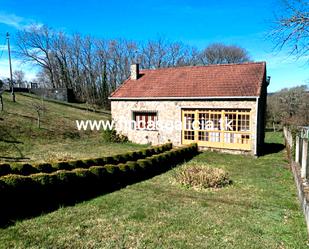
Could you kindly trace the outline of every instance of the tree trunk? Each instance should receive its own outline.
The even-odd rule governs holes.
[[[1,109],[2,112],[4,110],[3,101],[2,95],[0,95],[0,99]]]
[[[38,113],[38,117],[37,122],[38,128],[40,128],[40,113]]]

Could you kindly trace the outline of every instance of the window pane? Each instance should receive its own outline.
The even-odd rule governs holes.
[[[136,129],[154,130],[155,130],[157,117],[157,114],[153,112],[148,112],[150,113],[144,112],[134,112],[133,115],[134,120],[136,123]]]

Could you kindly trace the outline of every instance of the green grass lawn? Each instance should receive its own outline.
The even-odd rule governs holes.
[[[16,96],[17,103],[12,103],[10,93],[4,93],[4,112],[0,112],[0,162],[22,161],[25,162],[38,162],[95,157],[120,153],[139,148],[144,147],[139,145],[127,143],[128,144],[112,144],[103,142],[101,131],[79,131],[77,130],[75,121],[83,119],[100,120],[110,118],[108,114],[95,113],[75,108],[56,103],[47,101],[43,102],[46,109],[41,118],[42,122],[40,130],[37,126],[37,116],[35,108],[33,106],[34,103],[41,103],[40,99],[22,95],[17,93]]]
[[[214,152],[204,152],[186,164],[206,163],[209,167],[220,167],[227,171],[233,181],[232,185],[219,190],[197,191],[179,186],[173,180],[175,169],[151,179],[70,207],[63,207],[54,212],[27,220],[21,221],[10,227],[0,230],[0,248],[7,248],[307,248],[307,238],[305,222],[297,198],[291,171],[289,170],[285,151],[266,155],[257,159],[247,156],[221,154]],[[282,141],[281,134],[267,133],[268,142],[277,143]]]

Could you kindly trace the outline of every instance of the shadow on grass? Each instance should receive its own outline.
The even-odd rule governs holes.
[[[261,155],[262,156],[268,155],[271,154],[277,153],[285,149],[285,146],[283,144],[279,143],[265,143],[262,148]]]
[[[0,137],[0,142],[9,143],[19,144],[23,144],[23,142],[17,140],[13,140],[1,139]]]
[[[77,193],[77,191],[62,191],[64,192],[57,195],[50,195],[43,198],[36,199],[31,196],[27,195],[21,196],[17,200],[9,197],[6,198],[6,204],[10,204],[0,207],[0,228],[6,228],[13,225],[18,221],[21,221],[25,219],[29,219],[55,211],[61,207],[73,206],[80,202],[90,200],[99,196],[107,194],[115,191],[120,189],[125,186],[119,187],[114,186],[108,190],[92,190],[91,192],[85,193],[83,192]]]
[[[0,228],[6,228],[13,225],[18,221],[35,217],[55,211],[61,207],[73,206],[81,202],[90,200],[99,196],[105,195],[121,189],[129,185],[149,179],[156,175],[151,175],[152,176],[139,177],[124,183],[117,182],[116,185],[110,181],[116,179],[108,179],[107,183],[99,184],[88,183],[86,186],[85,183],[78,184],[81,186],[59,188],[55,191],[51,191],[37,190],[38,194],[32,195],[27,194],[27,189],[17,196],[4,196],[1,193],[0,218]],[[166,172],[168,169],[157,173],[159,174]],[[5,204],[1,202],[5,200]]]
[[[11,134],[11,132],[6,129],[2,129],[0,133],[0,142],[3,142],[4,144],[8,144],[13,146],[13,150],[17,152],[20,155],[17,157],[12,157],[0,156],[1,159],[7,159],[11,161],[15,161],[18,162],[21,160],[25,159],[29,159],[31,158],[26,158],[21,150],[18,146],[20,144],[24,144],[23,142],[19,141],[18,140],[16,137]]]
[[[49,188],[36,188],[32,185],[22,185],[12,188],[7,191],[1,191],[1,183],[0,186],[0,198],[1,202],[0,207],[0,227],[5,228],[9,226],[14,225],[16,221],[31,218],[57,210],[59,207],[72,206],[80,202],[85,201],[116,191],[129,185],[149,179],[157,175],[164,173],[172,168],[185,161],[174,164],[174,162],[165,166],[159,165],[152,169],[140,172],[132,171],[129,173],[119,173],[110,175],[103,180],[98,180],[94,176],[88,179],[77,181],[69,181],[63,184],[55,182],[51,184],[55,184]],[[191,155],[186,161],[190,160],[195,155]]]
[[[37,118],[32,116],[20,114],[20,113],[11,112],[7,112],[7,114],[18,116],[28,119],[33,120],[37,120]]]

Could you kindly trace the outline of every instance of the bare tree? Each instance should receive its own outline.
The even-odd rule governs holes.
[[[281,108],[279,97],[277,97],[277,93],[273,95],[268,97],[267,102],[267,117],[268,123],[272,126],[274,133],[277,129],[277,125],[281,123],[282,115],[282,111],[281,113],[282,106]]]
[[[306,56],[309,55],[309,2],[304,0],[283,0],[283,9],[280,15],[275,17],[275,26],[271,32],[271,36],[275,43],[275,48],[280,50],[284,47],[287,47],[290,51],[290,53],[294,55],[298,58],[302,56]]]
[[[13,79],[15,83],[16,84],[20,87],[22,87],[25,81],[25,75],[24,71],[20,70],[15,70],[13,73]]]
[[[29,28],[18,32],[17,35],[17,39],[18,53],[25,61],[29,61],[35,63],[41,67],[47,72],[51,82],[53,89],[55,85],[53,62],[53,55],[51,52],[52,41],[54,36],[53,32],[49,27],[45,26],[41,27],[33,26]]]
[[[34,82],[35,80],[36,84],[37,82],[39,86],[44,88],[48,88],[52,87],[49,76],[48,75],[48,71],[47,73],[45,69],[43,69],[37,72]]]
[[[37,115],[37,127],[40,128],[41,128],[41,117],[47,109],[46,108],[44,104],[44,102],[43,97],[41,101],[42,102],[34,102],[32,103],[32,107],[33,107]]]
[[[133,63],[140,63],[141,67],[145,69],[169,67],[216,63],[228,63],[245,61],[249,59],[247,52],[243,49],[236,46],[227,46],[220,44],[216,44],[201,52],[197,49],[193,47],[185,45],[179,42],[170,42],[162,38],[138,43],[134,41],[123,39],[96,39],[90,36],[83,36],[79,34],[68,35],[62,32],[58,32],[48,27],[34,27],[18,32],[18,40],[19,55],[26,61],[30,61],[41,67],[36,80],[41,86],[65,88],[72,88],[77,99],[92,105],[108,105],[108,96],[113,91],[130,75],[130,65]]]
[[[207,65],[208,64],[220,64],[235,63],[239,63],[246,62],[250,60],[248,53],[245,49],[235,45],[228,46],[221,43],[216,43],[209,45],[205,50],[200,53],[200,60],[201,64]]]
[[[288,89],[284,89],[268,97],[268,103],[267,110],[268,122],[272,123],[273,127],[275,127],[275,124],[290,125],[294,125],[299,126],[304,125],[308,125],[309,121],[309,94],[306,86],[299,86]]]

